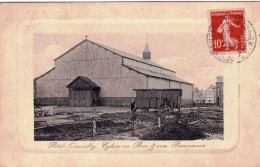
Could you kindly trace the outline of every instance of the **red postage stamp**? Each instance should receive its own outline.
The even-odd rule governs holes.
[[[244,10],[229,10],[227,11],[210,11],[211,28],[212,50],[213,53],[228,52],[242,52],[246,50],[245,41],[244,14]]]

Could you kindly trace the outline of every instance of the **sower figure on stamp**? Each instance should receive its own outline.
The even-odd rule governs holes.
[[[221,25],[218,27],[217,31],[219,34],[223,34],[224,43],[223,46],[228,48],[224,49],[227,50],[229,50],[230,47],[235,47],[236,50],[238,46],[238,40],[232,37],[231,36],[231,32],[230,27],[231,25],[238,28],[239,26],[240,28],[240,25],[236,25],[232,20],[229,15],[226,15],[224,20],[223,20]]]

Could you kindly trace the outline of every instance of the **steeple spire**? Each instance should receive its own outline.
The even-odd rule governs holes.
[[[145,59],[149,59],[150,61],[151,57],[151,53],[148,46],[148,44],[147,42],[144,50],[143,53],[143,58]]]
[[[144,52],[150,52],[148,45],[148,44],[147,42],[144,50]]]

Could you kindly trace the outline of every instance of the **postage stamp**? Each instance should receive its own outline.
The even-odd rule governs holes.
[[[255,48],[257,37],[253,25],[247,20],[245,20],[245,12],[242,8],[238,10],[219,10],[209,11],[209,15],[210,23],[209,29],[207,37],[208,46],[212,55],[219,60],[226,63],[231,63],[235,62],[239,63],[248,58],[254,50]]]
[[[212,51],[213,53],[222,52],[242,52],[246,50],[245,44],[244,15],[244,10],[235,10],[237,11],[232,10],[234,11],[214,11],[210,12],[212,37]]]

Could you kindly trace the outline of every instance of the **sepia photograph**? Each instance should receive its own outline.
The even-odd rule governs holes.
[[[131,2],[101,1],[79,2],[8,2],[0,3],[0,119],[0,167],[11,166],[58,166],[62,167],[71,166],[106,166],[110,167],[125,166],[167,166],[189,167],[194,166],[211,167],[216,166],[227,167],[249,166],[260,167],[259,152],[260,77],[259,65],[260,59],[260,32],[260,2],[179,2],[137,1]]]
[[[173,38],[176,36],[180,38],[180,34],[142,34],[138,35],[122,34],[93,34],[85,35],[85,39],[61,54],[58,49],[65,50],[70,47],[69,43],[77,43],[76,36],[74,42],[68,35],[60,34],[34,34],[35,74],[41,74],[34,79],[34,141],[57,140],[66,141],[83,140],[195,140],[199,139],[208,140],[223,139],[223,86],[224,82],[221,69],[215,67],[207,68],[199,67],[195,67],[201,60],[192,60],[186,50],[182,52],[183,48],[179,43],[187,44],[183,39]],[[41,75],[43,63],[53,64],[54,60],[54,67]],[[204,54],[204,60],[219,62],[214,58]],[[131,54],[116,48],[117,45],[135,53]],[[52,56],[47,56],[45,52],[52,48],[55,52],[47,52]],[[193,61],[194,67],[190,67],[187,61]],[[189,47],[189,53],[198,48]],[[189,73],[191,70],[202,75]],[[109,46],[105,43],[111,43],[114,47]],[[190,38],[198,38],[196,34]],[[98,38],[95,42],[90,39]],[[198,52],[197,56],[204,52]],[[173,60],[167,64],[167,60]],[[51,57],[55,57],[52,61]]]

